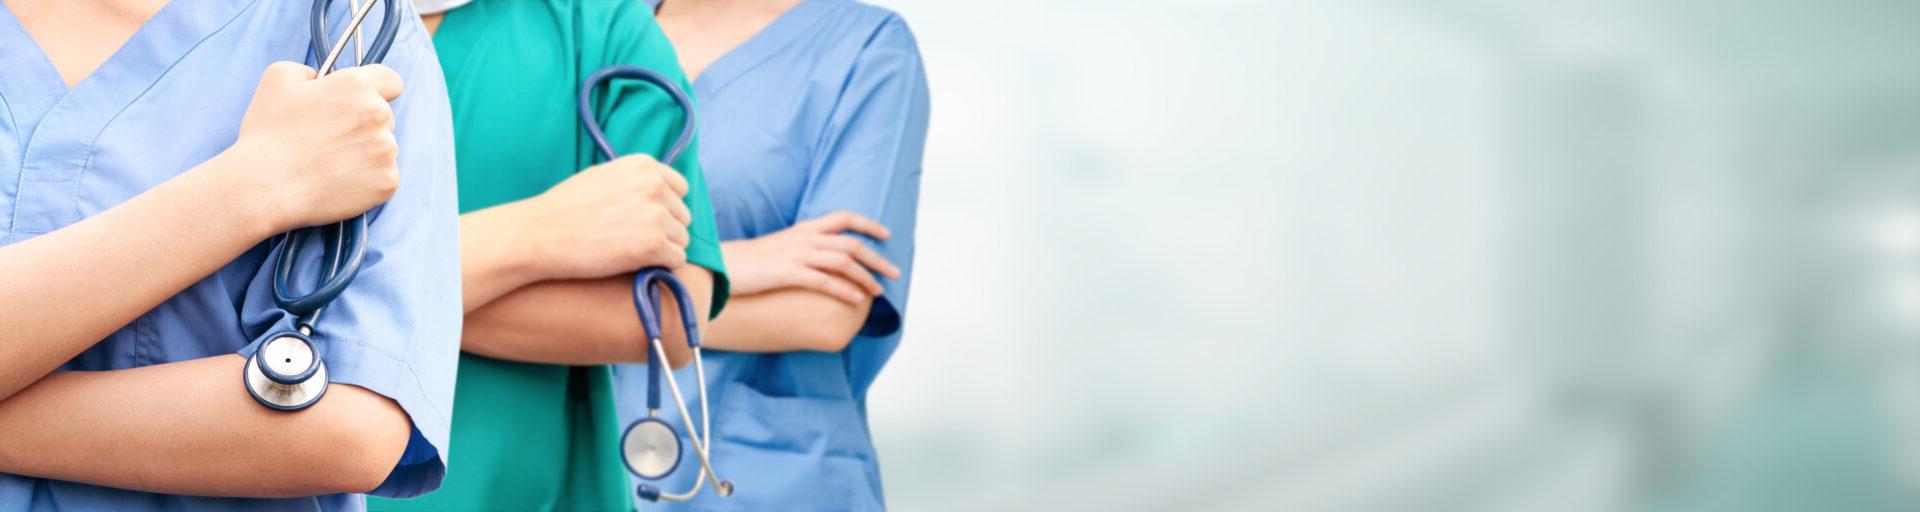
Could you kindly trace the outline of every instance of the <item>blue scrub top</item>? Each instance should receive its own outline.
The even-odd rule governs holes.
[[[802,221],[844,209],[878,220],[894,233],[885,243],[861,238],[904,271],[902,279],[888,280],[860,335],[840,353],[801,352],[765,354],[705,352],[713,415],[713,460],[721,475],[735,482],[738,492],[728,499],[715,496],[710,485],[693,504],[641,504],[642,508],[721,510],[877,510],[884,507],[879,470],[866,419],[865,398],[869,387],[898,345],[912,269],[916,209],[928,115],[928,92],[916,41],[901,17],[884,9],[845,0],[808,0],[789,10],[754,37],[712,64],[693,85],[701,108],[700,159],[705,167],[721,240],[746,239],[770,234]],[[618,367],[622,419],[628,423],[644,416],[645,366]],[[688,444],[681,465],[660,487],[678,493],[691,486],[699,468]],[[698,414],[693,371],[685,368],[676,374],[691,410]],[[679,428],[679,414],[670,408],[661,415]]]
[[[65,227],[128,199],[212,157],[230,145],[263,70],[275,60],[312,61],[309,49],[309,1],[194,0],[171,2],[151,18],[117,53],[70,91],[9,10],[0,7],[0,242],[13,243]],[[441,70],[410,2],[403,2],[404,25],[386,62],[404,78],[407,92],[394,104],[401,176],[398,194],[372,214],[365,268],[320,321],[317,336],[334,383],[360,386],[395,400],[412,419],[413,436],[395,470],[373,494],[408,497],[436,489],[444,472],[461,314],[458,265],[457,218],[450,116]],[[274,305],[270,289],[272,252],[265,242],[150,311],[60,367],[67,372],[122,369],[229,354],[249,354],[267,332],[290,327],[292,318]],[[0,474],[0,510],[363,510],[364,497],[354,494],[270,500],[169,496],[68,482]],[[302,268],[312,271],[322,251],[309,247]],[[331,26],[340,27],[348,2],[338,2]],[[237,367],[233,385],[243,386]]]

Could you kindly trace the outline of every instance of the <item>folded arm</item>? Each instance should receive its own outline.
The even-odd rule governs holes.
[[[0,249],[0,317],[0,400],[4,400],[135,318],[219,268],[273,233],[348,217],[392,196],[396,185],[389,101],[401,94],[400,78],[384,67],[355,68],[315,80],[313,70],[294,63],[276,63],[265,71],[235,143],[217,156],[111,208],[66,227]]]
[[[717,349],[741,352],[781,352],[807,350],[830,352],[840,351],[865,327],[870,311],[886,290],[881,281],[902,278],[903,270],[854,237],[860,235],[883,241],[892,238],[892,231],[878,222],[846,210],[799,222],[783,230],[756,238],[721,243],[723,255],[733,273],[735,291],[726,314],[714,320],[707,331],[706,345]]]
[[[467,314],[462,336],[463,351],[501,359],[552,364],[578,365],[647,362],[648,344],[631,300],[632,273],[603,278],[545,281],[519,288]],[[679,368],[691,360],[677,306],[662,294],[662,341],[670,367]],[[692,264],[682,264],[674,271],[689,292],[703,326],[706,322],[714,278],[708,270]]]
[[[62,229],[0,249],[0,304],[0,371],[0,401],[4,401],[109,334],[215,270],[273,233],[273,224],[252,214],[264,208],[235,207],[235,202],[263,196],[219,175],[235,163],[216,158],[121,204]]]
[[[495,358],[536,363],[581,365],[647,362],[649,349],[631,299],[632,269],[657,266],[674,269],[699,310],[694,312],[704,325],[715,283],[711,272],[686,260],[692,214],[684,199],[691,185],[677,170],[639,154],[590,167],[537,196],[464,214],[460,217],[463,303],[466,313],[462,339],[463,351]],[[664,300],[662,341],[670,367],[687,363],[689,352],[676,305]]]
[[[145,367],[101,372],[54,372],[0,404],[0,472],[166,494],[270,498],[370,491],[381,483],[398,462],[409,439],[410,419],[394,401],[356,386],[337,384],[313,408],[293,413],[276,412],[256,404],[237,381],[245,360],[234,354]]]
[[[874,298],[870,296],[852,303],[827,293],[809,289],[787,288],[753,295],[732,297],[725,314],[713,321],[706,331],[705,346],[721,350],[764,353],[806,350],[836,352],[845,348],[863,326]]]

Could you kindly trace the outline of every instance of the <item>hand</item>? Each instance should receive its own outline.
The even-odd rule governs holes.
[[[336,221],[360,214],[391,198],[400,186],[393,113],[388,102],[400,95],[404,87],[398,74],[386,66],[374,65],[348,68],[317,79],[314,69],[292,62],[276,62],[266,69],[241,124],[236,142],[219,156],[238,164],[218,167],[233,170],[234,179],[247,180],[250,189],[270,192],[257,195],[274,232]]]
[[[883,288],[869,270],[891,279],[899,278],[902,271],[857,239],[843,234],[850,231],[864,234],[877,240],[890,238],[890,231],[874,220],[846,211],[841,211],[799,223],[784,230],[753,239],[726,243],[722,246],[733,294],[750,295],[782,288],[801,288],[815,290],[849,303],[858,304],[883,292]]]
[[[677,267],[685,262],[685,251],[690,241],[688,227],[693,217],[683,201],[690,184],[675,170],[645,155],[633,155],[590,167],[537,196],[514,204],[525,239],[531,242],[534,272],[544,279],[580,279],[604,277],[652,266]]]

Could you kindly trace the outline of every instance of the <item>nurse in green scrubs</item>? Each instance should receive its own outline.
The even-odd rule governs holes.
[[[586,75],[609,64],[649,67],[685,82],[674,51],[655,24],[649,6],[642,2],[593,0],[495,0],[419,2],[444,70],[453,111],[461,215],[462,285],[466,310],[447,475],[439,491],[413,500],[369,500],[371,510],[632,510],[634,495],[617,449],[620,436],[609,363],[645,363],[649,355],[628,295],[633,269],[667,265],[687,284],[704,319],[720,310],[728,293],[707,190],[692,150],[670,168],[641,155],[600,163],[579,125],[575,108],[577,88]],[[682,114],[666,95],[645,84],[616,82],[596,95],[598,114],[611,141],[623,154],[658,155],[676,137]],[[667,358],[675,367],[687,361],[684,333],[669,332]],[[668,303],[663,318],[678,315]]]

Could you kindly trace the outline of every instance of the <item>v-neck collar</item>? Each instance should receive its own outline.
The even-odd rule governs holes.
[[[0,108],[8,116],[3,120],[24,138],[52,105],[68,92],[55,67],[7,6],[0,5],[0,70],[6,70],[0,81]]]
[[[9,176],[11,183],[0,183],[0,215],[5,215],[7,240],[25,234],[44,233],[79,220],[80,208],[50,207],[55,203],[72,202],[91,159],[98,137],[126,108],[136,102],[177,63],[201,43],[224,28],[256,0],[187,0],[170,2],[154,14],[105,61],[69,89],[41,48],[28,34],[10,10],[0,7],[0,71],[0,98],[14,135],[18,138],[18,175]],[[22,207],[55,211],[59,214],[22,216]]]
[[[125,107],[137,99],[193,48],[237,17],[239,11],[258,0],[193,0],[170,2],[154,14],[107,59],[74,86],[68,89],[42,48],[28,34],[9,9],[1,9],[5,23],[0,23],[0,41],[8,42],[0,53],[0,69],[24,73],[0,81],[0,95],[5,97],[17,126],[38,125],[29,132],[22,132],[27,166],[50,161],[79,171],[92,138]]]
[[[696,98],[710,98],[732,81],[771,58],[778,51],[808,32],[824,15],[831,0],[804,0],[781,14],[751,37],[719,57],[706,68],[693,83]]]
[[[484,37],[497,17],[494,4],[490,2],[476,2],[444,12],[438,27],[431,37],[449,92],[457,90],[472,60],[481,51],[475,47]]]

